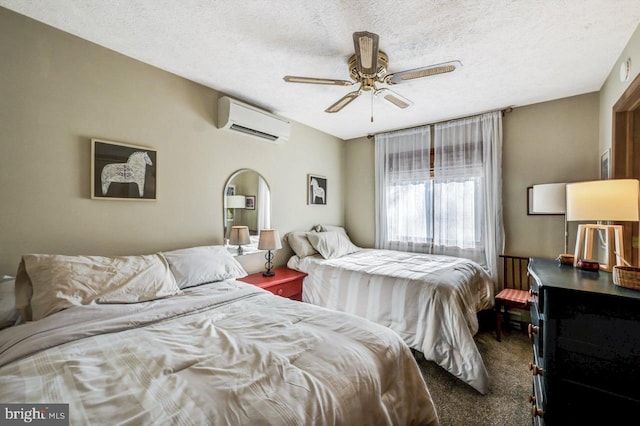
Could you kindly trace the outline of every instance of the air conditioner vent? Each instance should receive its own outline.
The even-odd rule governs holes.
[[[271,113],[225,96],[218,99],[218,128],[241,133],[263,141],[278,144],[286,142],[289,138],[291,126],[289,121]]]
[[[231,130],[235,130],[243,133],[267,139],[273,141],[277,141],[278,137],[273,135],[258,131],[259,130],[252,129],[236,124],[232,124],[230,128]]]

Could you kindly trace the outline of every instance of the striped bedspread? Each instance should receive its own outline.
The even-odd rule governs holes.
[[[391,331],[376,324],[315,306],[278,297],[251,285],[231,280],[186,289],[182,295],[136,304],[92,305],[69,308],[44,319],[0,331],[0,400],[4,403],[68,403],[71,425],[206,425],[438,425],[438,418],[426,385],[408,347]]]
[[[490,277],[477,263],[464,259],[446,256],[411,253],[391,250],[364,249],[339,258],[326,260],[317,255],[300,258],[294,255],[288,262],[288,267],[308,273],[303,286],[303,300],[309,303],[360,316],[390,328],[400,335],[409,346],[424,353],[425,358],[434,361],[457,377],[466,382],[483,394],[488,391],[488,373],[473,338],[478,330],[477,312],[493,307],[494,286]]]

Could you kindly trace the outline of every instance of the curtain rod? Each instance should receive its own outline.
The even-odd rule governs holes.
[[[425,126],[439,124],[444,123],[450,121],[473,117],[487,113],[498,111],[501,111],[503,118],[506,113],[509,113],[513,111],[513,107],[511,106],[502,109],[490,110],[482,112],[469,116],[460,117],[448,119],[436,122],[423,124],[423,125],[409,127],[400,129],[396,129],[389,132],[407,130]],[[368,134],[366,137],[369,139],[373,139],[378,133]],[[383,133],[389,133],[387,132],[380,132]]]

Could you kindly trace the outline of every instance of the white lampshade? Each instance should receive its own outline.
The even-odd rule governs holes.
[[[250,244],[249,230],[248,226],[232,226],[230,233],[229,244],[234,245],[241,245]]]
[[[566,195],[567,205],[566,212],[568,221],[639,221],[639,181],[635,179],[613,179],[572,183],[566,185]]]
[[[277,230],[273,229],[264,229],[260,231],[258,247],[259,250],[274,250],[281,249],[282,247],[281,241]]]
[[[232,196],[227,196],[226,198],[227,208],[245,208],[245,196],[243,195],[234,195]]]
[[[539,214],[564,214],[566,211],[566,183],[551,183],[549,184],[541,184],[533,185],[532,196],[532,212]]]

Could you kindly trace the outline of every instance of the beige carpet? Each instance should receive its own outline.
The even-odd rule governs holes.
[[[527,399],[531,392],[532,381],[528,366],[532,356],[531,345],[525,333],[517,330],[506,330],[501,343],[495,340],[495,330],[483,329],[476,335],[475,339],[488,371],[491,382],[487,395],[482,395],[468,385],[459,380],[431,361],[420,360],[419,364],[433,398],[442,426],[466,426],[483,425],[510,426],[531,425],[530,406]]]

